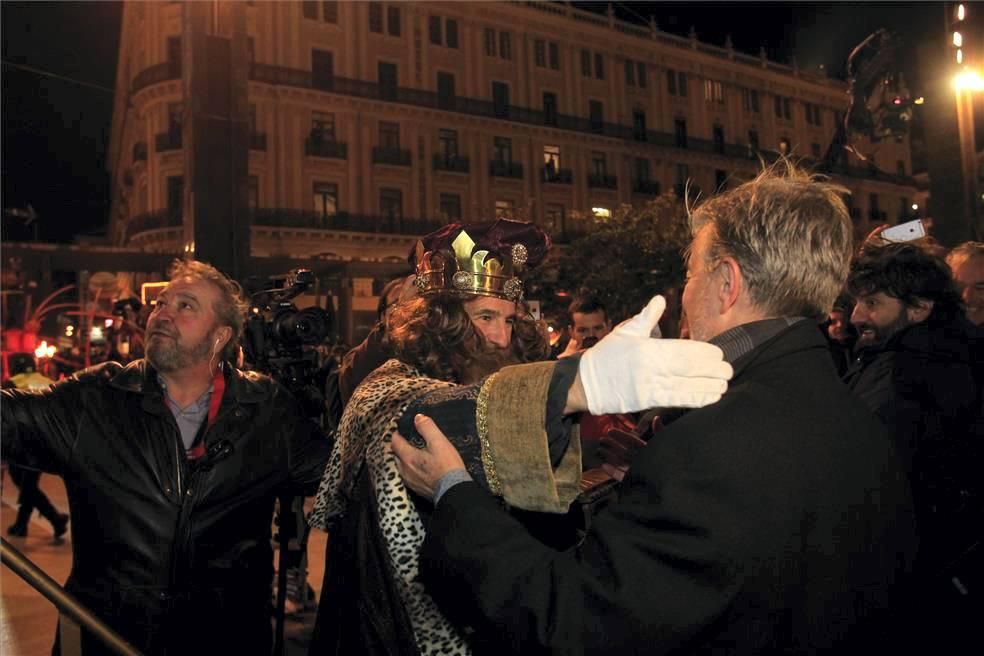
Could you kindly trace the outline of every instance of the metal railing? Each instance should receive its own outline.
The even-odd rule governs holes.
[[[411,162],[411,154],[410,150],[405,149],[378,147],[372,148],[372,164],[381,164],[401,166],[410,166]]]
[[[180,63],[172,62],[164,62],[149,67],[141,71],[134,77],[131,88],[131,93],[136,93],[149,86],[160,83],[165,81],[179,79],[181,76],[181,67]]]
[[[288,208],[259,208],[252,211],[252,225],[257,226],[345,231],[351,232],[383,233],[415,236],[429,233],[444,225],[443,221],[428,218],[406,217],[399,217],[380,215],[352,214],[341,212],[334,215],[323,215],[313,211]]]
[[[308,156],[339,159],[347,159],[347,143],[310,136],[305,140],[305,154]]]
[[[179,130],[169,130],[155,135],[155,148],[156,152],[163,152],[177,150],[182,148],[182,132]]]
[[[176,228],[182,226],[182,217],[180,212],[175,212],[165,209],[160,209],[135,216],[128,221],[126,227],[126,239],[129,240],[137,234],[152,230],[164,228]]]
[[[458,156],[448,156],[440,154],[435,154],[433,158],[433,166],[435,170],[462,173],[468,173],[470,170],[470,165],[469,158]]]
[[[633,193],[648,195],[659,195],[661,191],[661,187],[659,181],[645,180],[634,180],[632,186]]]
[[[561,184],[573,184],[573,173],[571,169],[567,168],[554,169],[550,167],[544,167],[541,172],[541,178],[544,183]]]
[[[503,177],[519,179],[523,179],[523,164],[515,162],[498,160],[491,160],[489,164],[490,175],[494,177]]]
[[[263,151],[267,150],[267,135],[264,133],[251,133],[249,137],[250,150],[259,150]]]
[[[121,636],[97,617],[42,570],[10,544],[6,539],[0,538],[0,561],[52,603],[63,618],[67,618],[93,635],[114,652],[122,656],[140,656],[141,652],[137,650]],[[62,654],[66,653],[65,636],[62,635]]]
[[[617,177],[609,175],[588,175],[588,184],[589,188],[617,189]]]

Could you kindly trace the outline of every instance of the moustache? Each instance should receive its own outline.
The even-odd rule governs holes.
[[[172,338],[176,338],[174,332],[162,326],[158,322],[153,324],[149,324],[146,331],[147,335],[151,336],[155,334],[160,334]]]

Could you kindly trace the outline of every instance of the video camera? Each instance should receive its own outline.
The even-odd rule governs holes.
[[[325,344],[333,332],[335,322],[332,304],[328,303],[328,309],[313,307],[298,309],[291,301],[310,288],[315,280],[314,274],[308,269],[294,269],[289,272],[282,287],[255,292],[251,297],[251,307],[246,322],[242,344],[246,360],[253,369],[266,373],[283,385],[297,398],[308,416],[317,419],[324,413],[324,384],[331,367],[331,361],[323,357],[323,353],[314,347]]]

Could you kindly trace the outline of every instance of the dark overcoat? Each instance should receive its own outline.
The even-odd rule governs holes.
[[[791,326],[735,363],[736,375],[720,403],[688,413],[662,431],[637,455],[616,502],[600,512],[580,546],[558,553],[537,542],[478,485],[464,482],[450,489],[437,505],[423,547],[420,572],[431,594],[447,614],[485,634],[503,638],[499,653],[737,653],[813,653],[832,648],[845,650],[867,643],[884,625],[897,585],[911,566],[915,545],[911,498],[900,460],[880,423],[839,381],[817,325],[805,320]]]

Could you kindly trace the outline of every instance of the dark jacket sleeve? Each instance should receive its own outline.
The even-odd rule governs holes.
[[[382,322],[377,324],[362,343],[350,350],[344,357],[339,368],[338,383],[343,405],[347,403],[355,389],[369,374],[393,356],[385,341],[385,331]]]
[[[12,390],[6,389],[2,391],[2,450],[4,460],[53,473],[62,473],[66,464],[69,460],[76,441],[83,402],[82,387],[85,383],[74,377],[51,386],[48,390]]]

